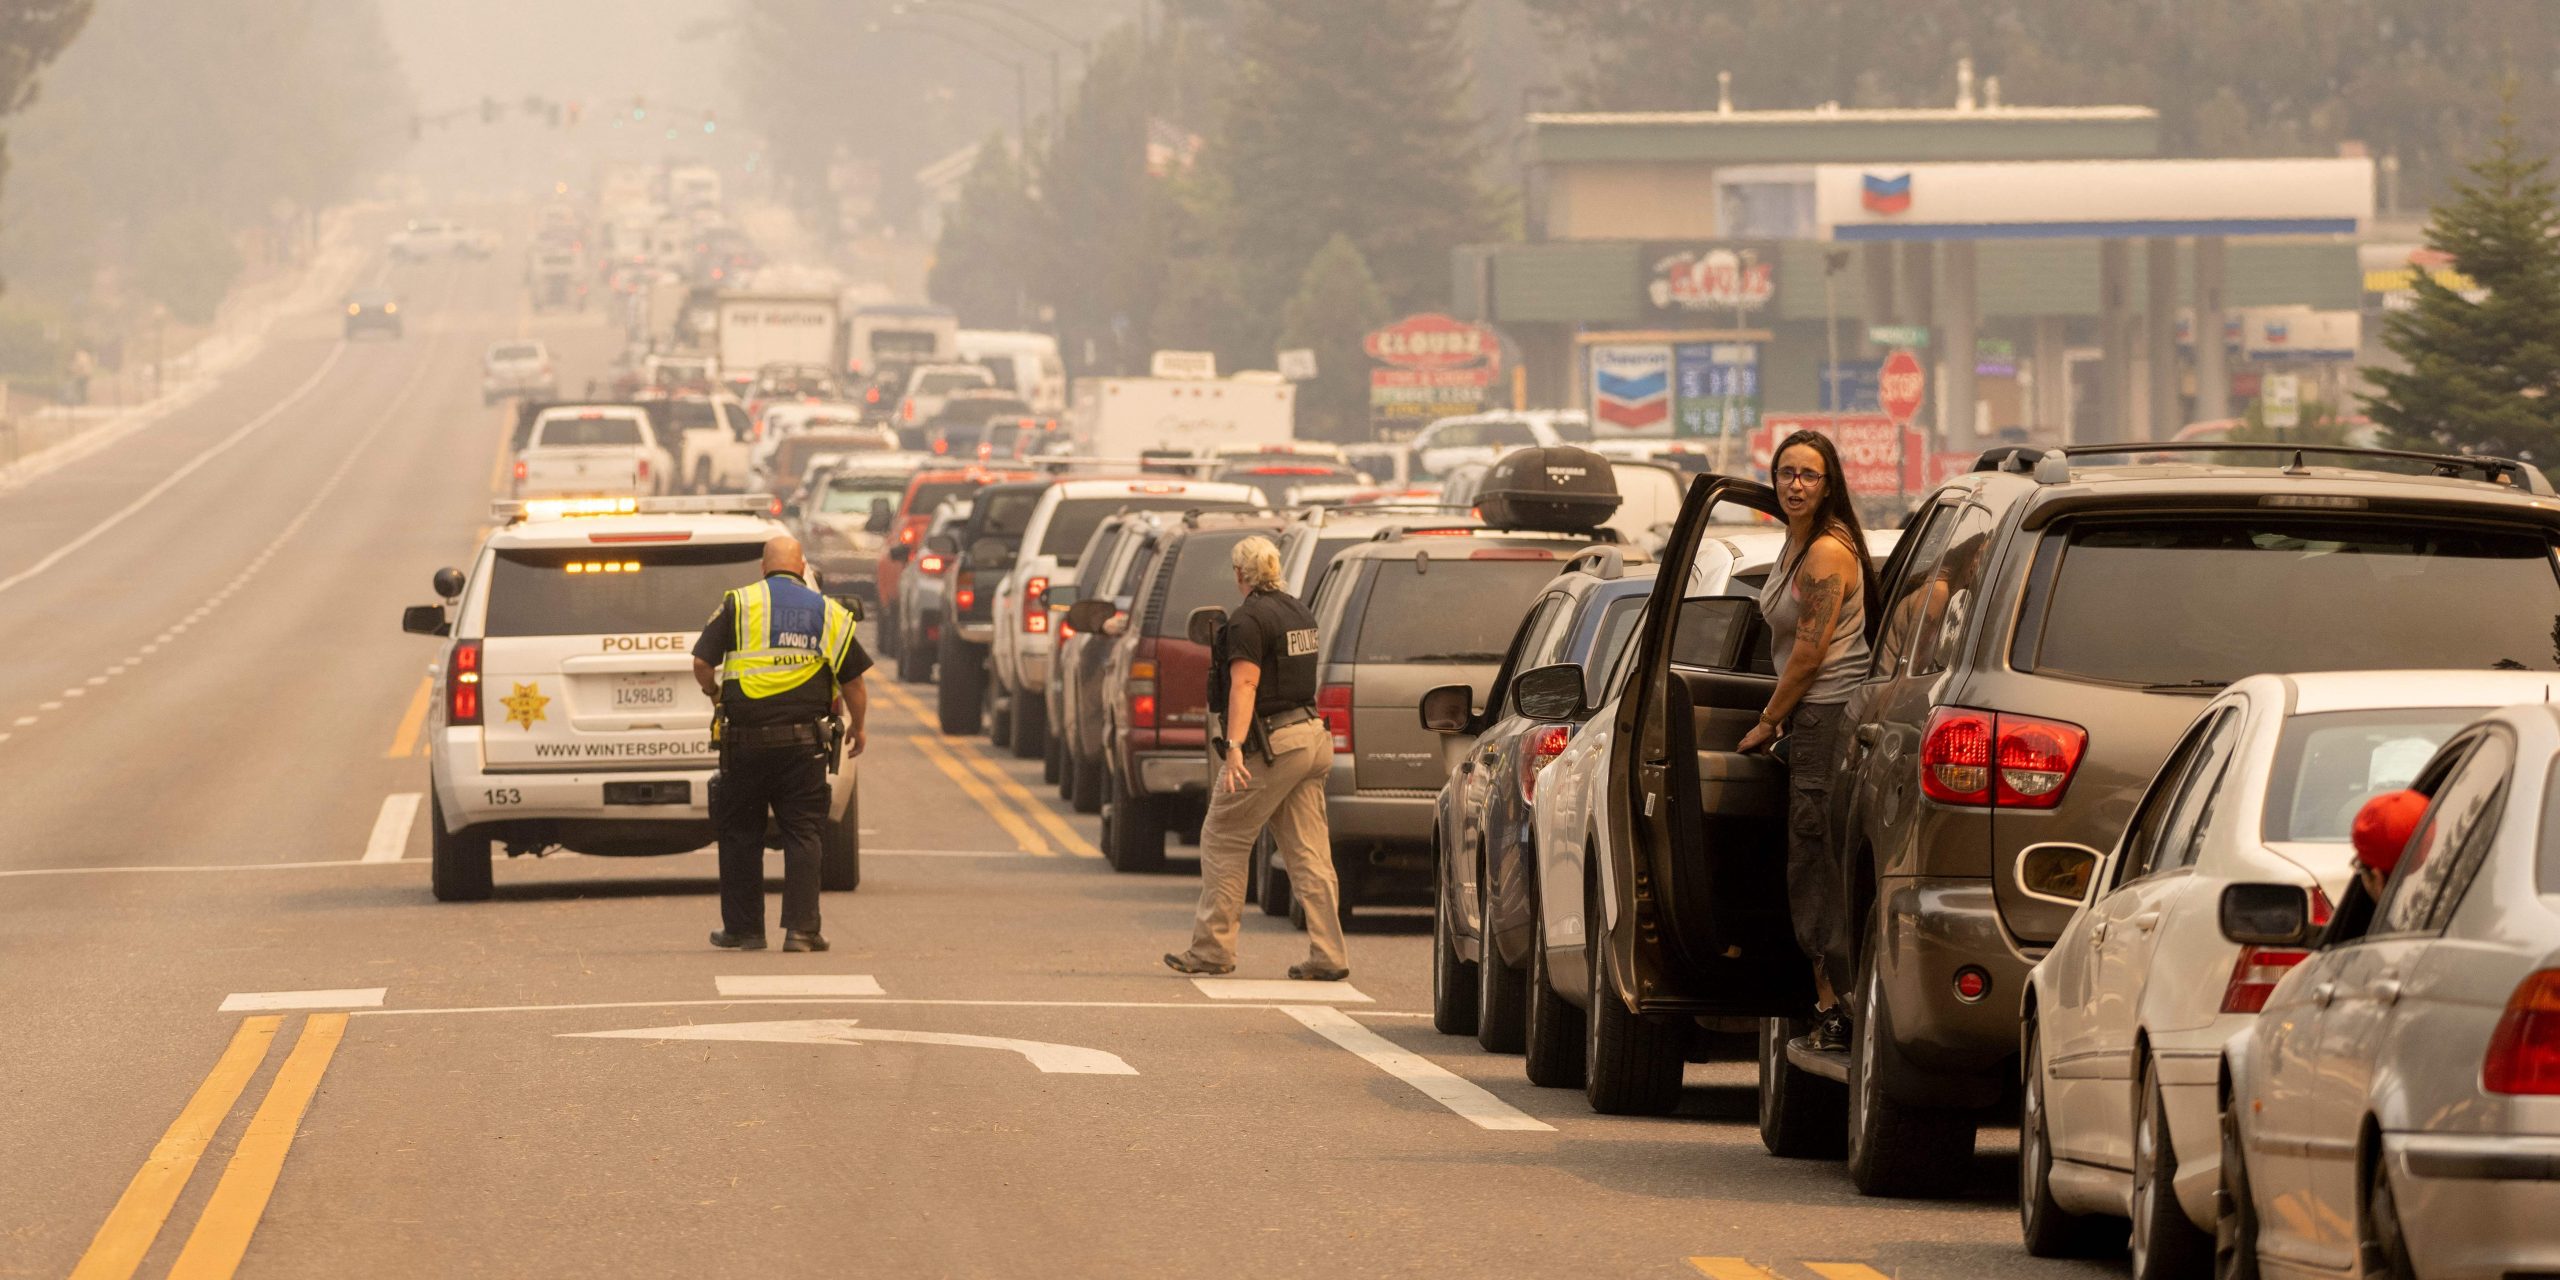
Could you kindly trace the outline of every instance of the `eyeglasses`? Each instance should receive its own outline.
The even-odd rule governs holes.
[[[1827,477],[1826,472],[1788,467],[1776,469],[1773,474],[1773,479],[1778,486],[1815,486],[1821,484]]]

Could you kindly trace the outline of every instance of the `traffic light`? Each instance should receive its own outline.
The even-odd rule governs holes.
[[[641,96],[635,96],[632,102],[631,119],[636,122],[645,121],[647,117],[645,98]]]
[[[702,130],[706,134],[716,133],[716,117],[713,111],[706,109],[703,114]]]

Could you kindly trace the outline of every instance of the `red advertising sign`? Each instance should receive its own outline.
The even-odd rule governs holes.
[[[1750,438],[1753,461],[1760,474],[1767,475],[1776,442],[1799,430],[1814,430],[1831,437],[1838,451],[1851,493],[1861,496],[1919,495],[1950,476],[1968,470],[1974,457],[1963,454],[1930,454],[1926,432],[1896,424],[1883,414],[1822,414],[1771,414]],[[1903,469],[1897,486],[1897,461]]]
[[[1484,363],[1499,365],[1500,339],[1489,329],[1434,312],[1409,316],[1365,336],[1364,349],[1370,357],[1388,365],[1413,369],[1448,369]]]
[[[1924,402],[1926,375],[1917,358],[1908,349],[1897,349],[1884,361],[1879,374],[1879,404],[1893,423],[1908,425]]]

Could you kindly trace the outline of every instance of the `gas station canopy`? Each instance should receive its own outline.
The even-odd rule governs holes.
[[[1885,165],[1821,164],[1811,166],[1814,222],[1820,239],[1848,242],[2354,234],[2373,219],[2374,167],[2369,158],[2122,160]]]

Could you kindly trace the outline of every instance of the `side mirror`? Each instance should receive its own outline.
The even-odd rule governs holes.
[[[1214,647],[1220,631],[1225,627],[1229,616],[1227,610],[1216,606],[1202,606],[1194,609],[1186,618],[1185,635],[1191,643],[1205,647]]]
[[[983,571],[1009,566],[1014,558],[1014,548],[1002,539],[991,537],[982,537],[971,544],[968,550],[968,558],[977,569]]]
[[[1437,733],[1452,734],[1465,732],[1474,719],[1474,695],[1471,687],[1462,683],[1435,687],[1424,694],[1419,705],[1421,722],[1425,728]]]
[[[465,584],[465,578],[461,571],[452,567],[444,567],[436,570],[432,580],[433,588],[437,595],[446,600],[456,599],[462,594]]]
[[[2019,854],[2016,865],[2016,881],[2021,891],[2035,899],[2065,905],[2076,906],[2087,901],[2101,857],[2086,846],[2054,843],[2034,845]]]
[[[1111,601],[1101,599],[1091,599],[1075,602],[1068,607],[1065,614],[1066,624],[1080,632],[1100,634],[1116,613]]]
[[[2290,947],[2305,945],[2314,939],[2316,931],[2311,923],[2311,903],[2308,893],[2300,886],[2268,883],[2238,883],[2225,886],[2219,902],[2219,929],[2228,941],[2244,945]]]
[[[874,534],[885,534],[889,531],[894,520],[894,512],[885,499],[876,499],[872,505],[865,528],[867,532]]]
[[[1581,719],[1587,709],[1584,702],[1585,676],[1579,663],[1559,663],[1530,670],[1514,678],[1512,692],[1514,704],[1522,715],[1541,721],[1566,721]]]
[[[894,563],[904,565],[912,559],[914,550],[911,545],[904,543],[898,543],[891,546],[887,552],[888,558]]]
[[[441,637],[450,635],[450,625],[447,621],[445,607],[441,604],[408,606],[403,612],[402,627],[405,633]]]

